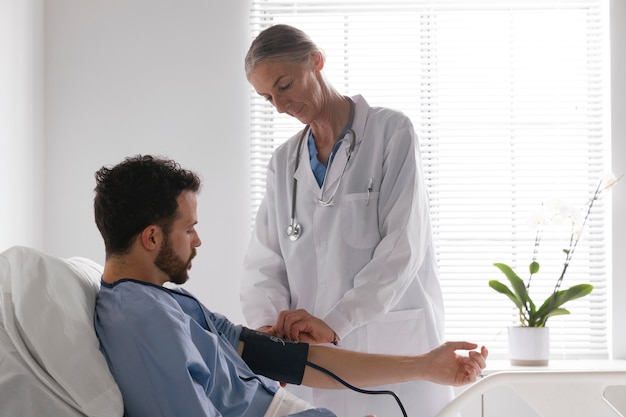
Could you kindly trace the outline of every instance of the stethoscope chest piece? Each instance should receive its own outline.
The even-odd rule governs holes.
[[[295,222],[296,221],[292,221],[292,223],[287,226],[286,233],[290,240],[294,241],[298,240],[301,234],[301,226],[300,224]]]

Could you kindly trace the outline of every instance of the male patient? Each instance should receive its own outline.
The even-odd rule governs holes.
[[[443,384],[460,385],[473,382],[484,367],[487,352],[484,346],[479,353],[475,344],[466,342],[449,342],[424,355],[400,356],[362,354],[336,348],[291,342],[261,334],[230,322],[224,316],[209,310],[184,289],[163,287],[164,283],[184,284],[187,280],[191,262],[201,241],[195,229],[197,223],[196,196],[200,189],[200,179],[193,172],[183,169],[175,161],[148,156],[128,157],[115,167],[103,167],[96,173],[95,220],[104,240],[106,256],[101,289],[97,299],[95,325],[104,355],[122,393],[127,417],[236,416],[335,416],[330,410],[316,408],[288,393],[277,381],[327,388],[343,388],[338,382],[313,367],[317,365],[330,370],[352,385],[363,387],[421,379]],[[466,355],[458,355],[455,350],[470,350]]]

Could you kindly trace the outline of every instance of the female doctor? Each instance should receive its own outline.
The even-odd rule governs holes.
[[[433,245],[427,193],[422,176],[417,138],[410,120],[399,111],[371,106],[361,96],[345,97],[326,80],[323,71],[326,57],[304,32],[286,25],[275,25],[261,32],[251,45],[245,60],[246,76],[256,92],[268,100],[278,111],[296,118],[306,127],[276,150],[268,166],[267,190],[258,212],[253,234],[247,251],[241,293],[243,312],[249,325],[285,338],[313,343],[333,343],[345,348],[372,353],[413,354],[426,352],[442,343],[444,315]],[[314,390],[298,387],[288,388],[317,406],[331,408],[341,417],[361,416],[368,414],[383,416],[399,415],[398,404],[389,396],[359,394],[348,390]],[[414,382],[385,387],[399,396],[410,417],[433,417],[452,397],[451,388],[426,382]]]

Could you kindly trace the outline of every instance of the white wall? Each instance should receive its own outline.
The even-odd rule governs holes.
[[[198,228],[202,241],[187,287],[212,309],[225,313],[236,322],[243,321],[238,298],[240,264],[250,231],[247,166],[248,108],[248,86],[243,69],[243,59],[249,43],[247,20],[248,1],[210,0],[178,0],[174,1],[132,0],[83,1],[79,0],[46,0],[45,5],[45,221],[43,250],[59,256],[84,256],[104,262],[104,248],[93,218],[94,172],[102,166],[120,162],[124,157],[140,153],[168,156],[200,174],[203,180],[203,188],[199,197]]]
[[[43,134],[42,128],[43,112],[42,100],[43,94],[42,38],[43,0],[0,0],[0,250],[16,245],[41,246],[43,238],[42,230],[43,226]]]
[[[610,16],[611,36],[611,82],[612,104],[612,122],[611,126],[612,140],[612,168],[615,175],[626,174],[626,76],[626,24],[626,0],[611,0]],[[613,253],[612,274],[613,278],[611,291],[612,297],[612,313],[613,356],[620,359],[626,359],[626,323],[624,319],[626,315],[626,178],[613,188],[612,196],[613,202],[613,234],[612,241]]]

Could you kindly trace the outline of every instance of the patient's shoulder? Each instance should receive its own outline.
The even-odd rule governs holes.
[[[155,285],[130,279],[124,279],[112,284],[103,283],[99,292],[96,302],[96,322],[103,326],[115,326],[130,327],[143,326],[149,323],[158,323],[178,321],[187,321],[188,318],[177,303],[165,288]]]

